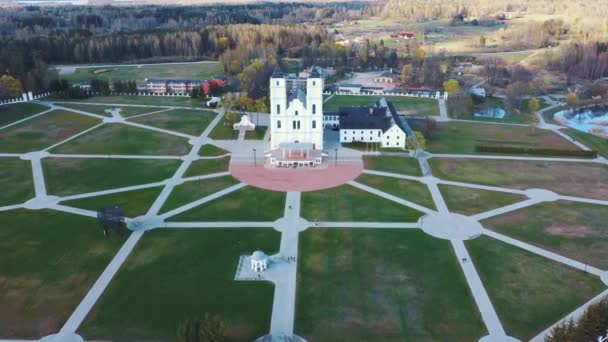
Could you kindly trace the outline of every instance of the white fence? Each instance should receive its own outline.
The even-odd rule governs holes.
[[[33,100],[48,96],[50,95],[50,93],[46,93],[34,94],[31,92],[27,92],[29,93],[23,93],[21,97],[17,97],[3,100],[0,100],[0,105],[5,105],[10,104],[27,102]]]
[[[443,99],[444,100],[448,100],[448,92],[444,92],[436,91],[434,95],[431,93],[425,94],[427,93],[405,92],[401,92],[393,91],[387,92],[383,91],[379,92],[363,92],[357,93],[336,91],[335,95],[361,96],[384,96],[405,97],[426,98],[439,100]],[[331,95],[331,92],[324,92],[323,95]]]

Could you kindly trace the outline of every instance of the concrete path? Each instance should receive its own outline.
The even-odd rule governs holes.
[[[325,99],[324,98],[323,103],[325,103],[331,100],[335,95],[333,92],[332,94]]]
[[[191,135],[160,128],[133,122],[129,121],[123,121],[122,124],[125,124],[131,126],[145,129],[158,132],[176,136],[184,138],[191,139],[195,138],[195,137]]]
[[[58,146],[75,139],[98,128],[103,125],[105,123],[101,123],[96,125],[78,133],[65,139],[54,144],[44,149],[43,151],[48,151]]]
[[[400,174],[389,172],[380,171],[364,169],[362,173],[379,176],[385,177],[396,178],[415,181],[421,181],[421,177],[402,174]]]
[[[449,154],[436,153],[432,154],[432,158],[442,158],[465,159],[478,159],[501,160],[508,160],[531,161],[537,161],[560,162],[568,162],[591,163],[596,163],[601,162],[597,159],[574,158],[552,157],[539,157],[517,156],[509,156],[487,155],[480,155],[458,154]]]
[[[161,215],[158,216],[164,220],[196,207],[224,196],[240,189],[247,185],[244,183],[239,183],[205,197],[193,202],[187,204],[172,210]],[[158,211],[156,213],[150,212],[148,214],[156,214]],[[161,198],[161,196],[158,197]]]
[[[446,105],[446,101],[442,99],[440,99],[439,101],[438,99],[439,109],[439,113],[440,113],[439,117],[437,121],[441,122],[445,122],[450,121],[450,118],[448,117]]]
[[[47,195],[45,181],[40,158],[36,158],[31,160],[32,166],[32,171],[34,184],[35,192],[36,197],[43,197]]]
[[[274,226],[274,222],[165,222],[163,227],[168,228],[270,228]]]
[[[523,201],[522,201],[505,206],[497,208],[484,212],[472,216],[470,217],[474,219],[480,221],[489,218],[507,213],[540,203],[541,201],[534,199],[528,199]]]
[[[311,229],[314,228],[354,228],[377,229],[414,229],[419,228],[419,223],[386,222],[327,222],[321,221],[319,222],[315,222],[311,225]]]
[[[13,122],[0,127],[0,130],[8,128],[33,119],[46,114],[52,111],[58,109],[51,105],[49,109],[33,115],[19,120]]]
[[[389,194],[368,186],[355,181],[351,181],[347,183],[347,184],[373,194],[384,198],[399,204],[406,206],[424,213],[429,213],[433,212],[433,210],[409,201]]]
[[[125,118],[125,120],[130,120],[141,117],[146,116],[152,115],[167,111],[173,110],[173,108],[166,108],[164,109],[163,109],[146,113],[130,116]]]

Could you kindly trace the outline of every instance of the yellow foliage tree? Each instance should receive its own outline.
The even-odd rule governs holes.
[[[460,85],[458,81],[454,79],[450,79],[443,82],[443,86],[444,90],[448,92],[450,94],[452,94],[460,90]]]
[[[20,96],[22,93],[22,85],[20,81],[9,75],[4,74],[6,75],[4,75],[0,77],[0,81],[7,90],[12,97]]]

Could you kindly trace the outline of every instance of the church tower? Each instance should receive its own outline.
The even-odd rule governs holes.
[[[273,149],[278,148],[280,141],[276,138],[285,134],[288,128],[287,121],[285,117],[287,113],[287,89],[286,80],[279,66],[277,66],[270,78],[270,120],[271,148]]]
[[[308,129],[309,141],[313,143],[316,149],[323,150],[323,90],[324,88],[323,79],[314,66],[307,80],[307,88],[306,101],[307,113],[309,116],[309,125]]]

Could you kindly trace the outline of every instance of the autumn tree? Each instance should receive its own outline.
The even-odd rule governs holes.
[[[473,109],[473,102],[470,94],[462,90],[460,90],[453,93],[450,93],[447,101],[448,107],[449,112],[452,117],[457,118],[461,115],[467,115],[471,113]]]
[[[443,82],[443,86],[444,90],[448,92],[450,94],[454,93],[460,90],[460,85],[458,81],[454,79],[451,79]]]
[[[0,77],[0,83],[2,83],[2,85],[8,92],[11,97],[16,97],[21,95],[22,93],[22,85],[20,81],[13,77],[9,75],[6,74]]]

